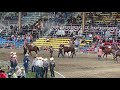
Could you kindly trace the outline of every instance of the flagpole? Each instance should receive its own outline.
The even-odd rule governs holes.
[[[21,30],[21,12],[19,12],[18,23],[19,33]]]
[[[82,34],[84,32],[85,28],[85,12],[82,12]]]

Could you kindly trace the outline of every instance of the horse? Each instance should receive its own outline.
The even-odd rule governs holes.
[[[31,51],[34,51],[36,54],[36,56],[39,50],[40,49],[36,46],[32,46],[31,44],[26,44],[27,50],[29,51],[29,55],[30,53],[32,57]]]
[[[119,56],[120,58],[120,48],[119,50],[117,46],[116,48],[115,48],[113,53],[115,62],[118,63],[117,57]]]
[[[106,57],[106,62],[107,60],[107,56],[108,54],[112,54],[114,58],[114,53],[115,51],[113,50],[116,50],[116,47],[112,45],[112,47],[111,45],[109,49],[109,46],[102,46],[103,54],[104,52],[103,59],[105,55]]]
[[[68,55],[70,51],[72,56],[72,59],[75,54],[75,48],[72,46],[69,47],[62,45],[59,46],[63,47],[64,51],[64,56],[66,52]]]

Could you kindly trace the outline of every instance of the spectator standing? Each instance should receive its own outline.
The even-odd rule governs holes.
[[[10,60],[11,64],[11,67],[14,72],[16,69],[16,67],[18,63],[17,59],[17,55],[13,55],[11,62]]]
[[[44,58],[41,57],[40,60],[41,58],[40,69],[40,75],[42,79],[44,76],[44,67],[43,66]]]
[[[39,78],[40,76],[40,66],[39,68],[40,61],[38,57],[36,57],[35,68],[36,78]]]
[[[36,60],[36,56],[35,56],[32,62],[32,69],[31,67],[32,72],[35,72],[35,63],[37,59]]]
[[[25,54],[23,61],[24,65],[23,63],[25,70],[25,72],[28,73],[29,61],[31,60],[27,57],[29,57],[29,54]]]
[[[50,69],[51,77],[55,77],[54,71],[55,65],[54,58],[52,56],[50,59],[50,63],[49,66],[50,64]]]
[[[49,64],[47,60],[49,59],[45,58],[43,62],[44,74],[45,78],[47,78],[47,76]]]

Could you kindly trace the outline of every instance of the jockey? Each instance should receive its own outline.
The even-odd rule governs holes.
[[[31,46],[34,47],[35,46],[32,42]]]
[[[109,48],[111,48],[110,44],[108,47]]]
[[[33,50],[34,45],[35,46],[33,42],[31,45]]]

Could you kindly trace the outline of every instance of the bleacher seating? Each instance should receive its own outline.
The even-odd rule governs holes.
[[[36,46],[40,47],[45,46],[53,46],[54,49],[58,49],[60,45],[60,44],[64,44],[65,46],[69,46],[69,40],[71,39],[65,38],[49,38],[50,41],[48,43],[46,38],[39,38],[39,39],[34,42],[33,42]]]
[[[4,46],[6,43],[10,43],[14,44],[16,48],[18,48],[22,46],[23,46],[24,42],[22,41],[19,42],[15,41],[9,41],[3,38],[0,38],[0,45]]]

